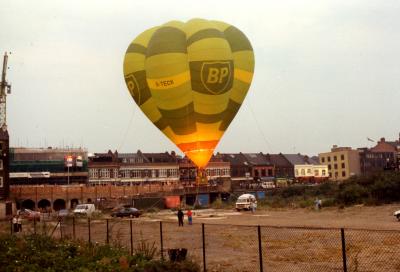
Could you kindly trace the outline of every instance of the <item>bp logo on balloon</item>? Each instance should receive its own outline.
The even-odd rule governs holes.
[[[222,61],[220,62],[203,62],[201,70],[201,81],[203,85],[210,93],[215,94],[219,94],[224,92],[230,89],[232,85],[233,80],[232,79],[232,72],[231,66],[232,66],[230,61]]]

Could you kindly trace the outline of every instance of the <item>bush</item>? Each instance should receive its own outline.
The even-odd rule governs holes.
[[[200,270],[196,264],[189,261],[178,263],[173,263],[166,261],[160,261],[150,260],[154,255],[154,245],[149,247],[142,244],[137,248],[142,253],[131,256],[124,250],[106,245],[96,245],[74,241],[64,240],[56,240],[49,237],[40,235],[18,236],[0,236],[0,271],[33,271],[102,271],[106,272],[110,271],[133,271],[137,272],[152,271],[179,271],[196,272]],[[149,254],[142,254],[146,252]]]
[[[367,197],[368,195],[367,190],[363,187],[356,183],[352,183],[350,184],[342,187],[337,196],[337,200],[342,203],[346,205],[362,203],[363,198]]]

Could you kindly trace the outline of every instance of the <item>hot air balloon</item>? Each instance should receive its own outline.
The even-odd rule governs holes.
[[[204,169],[208,163],[219,141],[238,111],[248,91],[252,80],[254,68],[254,56],[252,47],[246,36],[237,28],[224,22],[199,19],[193,19],[187,22],[173,21],[148,29],[136,37],[129,46],[125,55],[123,69],[127,87],[135,102],[155,126],[160,130],[190,158],[199,169]]]

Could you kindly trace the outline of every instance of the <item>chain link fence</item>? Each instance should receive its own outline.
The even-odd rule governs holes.
[[[14,227],[11,221],[0,221],[0,232],[18,235],[23,234],[45,234],[55,238],[73,239],[102,244],[110,244],[122,247],[132,254],[136,252],[145,252],[157,259],[162,258],[167,259],[176,258],[176,250],[184,249],[183,255],[199,264],[204,271],[250,271],[343,271],[347,272],[370,271],[380,271],[389,272],[400,271],[400,231],[392,230],[373,230],[322,228],[309,228],[204,224],[185,225],[181,227],[175,222],[146,221],[135,219],[95,219],[67,217],[60,220],[47,220],[33,221],[23,220],[21,232],[14,233]]]

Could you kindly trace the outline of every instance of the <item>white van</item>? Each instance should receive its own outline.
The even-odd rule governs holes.
[[[94,211],[95,213],[95,205],[93,204],[80,204],[76,206],[73,212],[75,216],[76,215],[82,215],[91,216]]]
[[[257,207],[257,202],[255,196],[251,194],[244,194],[240,196],[239,196],[236,202],[236,210],[239,211],[243,209],[246,210],[250,210],[251,208],[251,203],[253,203],[255,208]]]

